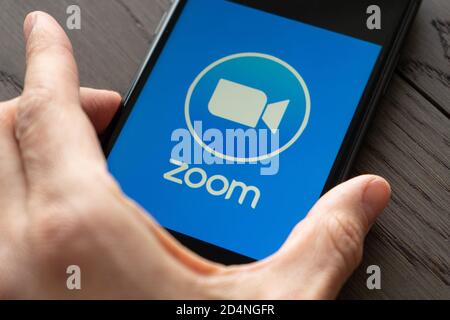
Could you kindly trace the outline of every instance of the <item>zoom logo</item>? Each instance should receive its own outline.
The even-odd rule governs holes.
[[[267,160],[280,154],[293,146],[307,127],[311,110],[310,96],[307,85],[297,70],[286,62],[273,56],[259,53],[242,53],[225,57],[211,64],[198,75],[190,86],[185,103],[185,116],[187,126],[196,143],[209,153],[228,162],[251,163]],[[256,154],[252,152],[236,153],[236,148],[214,148],[195,127],[194,123],[202,123],[202,130],[220,130],[225,137],[228,130],[246,130],[253,129],[260,133],[269,131],[268,137],[264,134],[258,134],[258,137],[264,137],[264,141],[248,141],[248,150],[257,150]],[[277,140],[275,144],[270,140]]]
[[[265,108],[268,99],[265,93],[259,90],[242,85],[225,79],[220,79],[209,105],[209,111],[214,115],[255,129],[261,118],[274,134],[275,134],[288,106],[290,101],[288,100],[270,104]]]

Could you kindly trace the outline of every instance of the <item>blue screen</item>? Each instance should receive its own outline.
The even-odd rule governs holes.
[[[127,195],[144,207],[163,227],[215,245],[254,259],[262,259],[277,251],[297,223],[303,219],[320,196],[352,119],[381,50],[378,45],[259,10],[222,0],[189,0],[185,6],[108,158],[108,167]],[[231,134],[226,129],[249,129],[244,150],[234,152],[226,143]],[[252,148],[252,133],[257,133],[258,146],[256,154]],[[223,144],[218,141],[222,133]]]

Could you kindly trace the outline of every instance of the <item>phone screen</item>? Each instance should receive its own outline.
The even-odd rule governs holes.
[[[382,50],[382,44],[339,32],[236,1],[214,0],[191,0],[185,2],[133,107],[108,156],[108,167],[127,195],[144,207],[162,226],[186,239],[194,239],[251,260],[263,259],[278,250],[297,223],[303,219],[322,193],[354,115]]]

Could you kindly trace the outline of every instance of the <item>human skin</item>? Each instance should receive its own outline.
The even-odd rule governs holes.
[[[53,18],[43,12],[35,12],[28,15],[23,26],[27,45],[27,67],[24,90],[19,98],[0,103],[0,298],[120,299],[333,299],[361,261],[365,236],[390,199],[390,186],[384,179],[371,175],[364,175],[345,182],[323,196],[312,209],[306,218],[297,225],[285,243],[278,252],[264,260],[241,266],[225,266],[207,261],[182,246],[152,219],[151,215],[128,198],[108,171],[97,136],[107,125],[120,103],[120,96],[112,92],[80,88],[76,64],[70,42],[63,30]],[[81,290],[68,290],[66,269],[71,265],[78,265],[81,270]]]

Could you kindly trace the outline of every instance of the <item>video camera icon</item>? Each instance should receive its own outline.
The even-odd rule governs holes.
[[[263,91],[228,80],[224,79],[220,79],[208,104],[208,109],[214,116],[253,128],[256,128],[261,119],[267,126],[274,135],[277,132],[291,100],[284,100],[279,102],[267,104],[268,99],[267,95]]]
[[[292,147],[303,133],[308,124],[311,110],[311,100],[307,84],[295,68],[286,62],[277,57],[262,53],[252,52],[244,52],[230,55],[219,59],[210,64],[197,75],[189,87],[186,95],[184,113],[187,127],[195,141],[207,152],[219,158],[232,162],[246,163],[266,160],[278,155]],[[244,129],[244,134],[251,134],[244,127],[257,130],[257,157],[246,152],[245,156],[237,155],[235,146],[228,148],[225,143],[221,145],[203,135],[206,130],[213,129],[215,133],[219,132],[223,134],[240,132]],[[194,126],[197,122],[202,124],[201,129]]]

